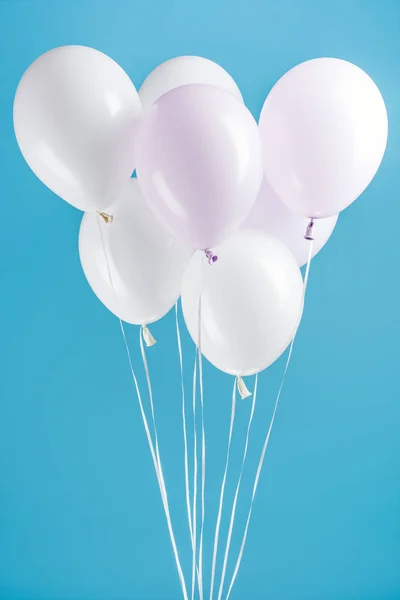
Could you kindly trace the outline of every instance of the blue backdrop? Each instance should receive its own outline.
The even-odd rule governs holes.
[[[158,600],[179,599],[180,591],[157,487],[116,319],[100,304],[87,285],[78,262],[77,237],[81,214],[52,194],[32,174],[20,154],[13,135],[12,105],[15,89],[24,70],[40,53],[63,44],[85,44],[102,50],[121,64],[138,87],[155,65],[179,54],[199,54],[219,62],[234,76],[257,119],[266,93],[282,74],[297,63],[317,56],[335,56],[354,62],[369,73],[381,89],[388,108],[390,133],[387,153],[379,173],[361,199],[344,212],[329,243],[313,263],[305,314],[262,476],[244,561],[232,598],[287,600],[398,600],[400,596],[400,481],[399,278],[399,194],[398,189],[400,129],[400,3],[396,0],[235,0],[191,2],[187,0],[0,1],[0,18],[1,323],[0,336],[0,597],[5,600]],[[152,328],[159,342],[149,353],[167,481],[185,570],[190,571],[190,549],[184,512],[178,362],[172,313]],[[232,379],[205,366],[206,421],[209,450],[216,458],[209,464],[206,541],[210,545],[229,422]],[[262,376],[255,428],[243,498],[238,511],[238,527],[243,526],[252,477],[283,367],[282,359]],[[235,447],[239,446],[251,404],[239,403]],[[129,327],[129,336],[142,382],[137,328]],[[185,334],[184,349],[188,385],[194,350]],[[232,483],[238,468],[239,452],[235,456],[227,497],[232,498]],[[232,549],[238,551],[239,529]]]

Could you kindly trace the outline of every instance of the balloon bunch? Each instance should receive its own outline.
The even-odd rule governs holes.
[[[304,234],[309,219],[315,240],[314,255],[326,243],[335,226],[338,213],[356,199],[373,179],[382,159],[387,141],[387,114],[381,94],[369,76],[353,64],[329,57],[304,62],[287,72],[271,90],[262,109],[259,127],[243,102],[240,91],[229,74],[213,61],[198,57],[178,57],[160,65],[148,76],[138,93],[126,73],[109,57],[89,47],[65,46],[46,52],[27,69],[18,87],[14,105],[15,134],[22,152],[31,169],[57,195],[85,212],[80,232],[79,247],[83,270],[96,295],[114,313],[128,323],[146,325],[166,315],[181,293],[185,321],[194,340],[198,337],[198,297],[202,288],[202,352],[215,366],[231,374],[246,375],[262,371],[278,358],[293,337],[302,312],[302,289],[299,267],[306,262],[307,248]],[[203,250],[213,269],[204,269],[200,254],[191,255],[193,250]],[[138,179],[130,179],[135,168]]]
[[[244,103],[236,83],[224,69],[212,61],[198,57],[179,57],[161,64],[147,78],[138,92],[122,68],[102,52],[83,46],[66,46],[46,52],[27,69],[18,87],[14,104],[15,135],[25,160],[42,182],[63,199],[85,212],[80,229],[79,248],[82,266],[89,284],[106,307],[125,322],[142,325],[148,345],[155,343],[146,325],[163,317],[182,295],[182,307],[187,328],[202,354],[216,367],[237,377],[241,396],[248,395],[241,377],[261,372],[275,361],[290,343],[300,322],[303,305],[303,282],[300,269],[309,254],[308,240],[314,239],[313,255],[325,245],[337,223],[338,213],[358,198],[374,177],[385,153],[388,125],[385,104],[377,86],[365,72],[349,62],[333,58],[312,59],[291,69],[275,84],[265,100],[258,125]]]

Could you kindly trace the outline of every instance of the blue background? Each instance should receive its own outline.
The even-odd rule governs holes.
[[[388,108],[390,131],[388,150],[379,173],[361,199],[344,212],[329,243],[313,263],[305,314],[260,484],[245,556],[232,598],[288,600],[394,600],[400,598],[400,495],[399,262],[400,4],[397,0],[295,0],[153,1],[0,1],[0,103],[1,269],[0,390],[0,595],[1,599],[170,600],[181,595],[155,478],[117,323],[91,292],[80,268],[76,242],[81,214],[52,194],[34,177],[20,155],[12,131],[12,99],[21,74],[40,53],[63,44],[88,44],[110,55],[128,72],[137,87],[157,64],[179,54],[199,54],[219,62],[234,76],[253,114],[258,117],[266,93],[282,74],[297,63],[317,56],[335,56],[354,62],[369,73],[381,89]],[[159,342],[148,354],[154,385],[162,450],[184,568],[190,572],[190,550],[184,511],[178,361],[174,331],[174,316],[172,312],[152,329]],[[232,379],[205,366],[206,421],[209,451],[216,458],[209,464],[206,531],[207,563],[228,431]],[[253,442],[238,515],[238,527],[243,526],[252,477],[284,364],[282,359],[262,376]],[[250,403],[238,404],[238,425],[227,499],[231,498],[241,442]],[[186,377],[189,386],[194,350],[186,334],[184,344]],[[135,361],[143,383],[136,328],[128,328]],[[240,530],[236,531],[233,550],[237,551]]]

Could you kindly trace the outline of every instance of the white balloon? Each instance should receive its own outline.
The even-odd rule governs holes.
[[[387,113],[382,95],[373,80],[357,66],[346,61],[333,58],[319,58],[302,63],[287,72],[273,87],[266,100],[260,116],[260,132],[264,146],[264,168],[267,179],[279,197],[292,211],[308,217],[327,217],[338,213],[355,200],[367,187],[377,172],[386,148],[388,129]]]
[[[212,265],[205,264],[203,254],[197,253],[193,256],[183,279],[182,292],[182,305],[185,321],[191,336],[197,345],[198,333],[199,298],[201,292],[201,345],[204,356],[216,367],[230,374],[241,376],[254,374],[266,368],[281,355],[292,339],[301,317],[303,302],[303,284],[300,271],[294,258],[286,247],[278,239],[257,231],[245,230],[236,234],[218,249],[218,261]]]
[[[281,240],[292,253],[300,267],[307,263],[309,251],[310,241],[303,239],[310,220],[289,210],[273,190],[265,178],[254,206],[243,224],[241,229],[256,229],[272,235]],[[317,219],[313,226],[313,234],[314,238],[312,256],[316,255],[328,241],[337,223],[338,215],[322,219]]]
[[[168,60],[160,65],[150,73],[143,83],[139,90],[139,95],[144,109],[148,108],[152,105],[163,95],[174,88],[189,84],[204,84],[213,85],[230,93],[238,99],[243,102],[241,93],[237,85],[231,76],[218,64],[208,59],[196,56],[181,56]]]
[[[103,209],[115,201],[124,183],[130,178],[135,167],[133,150],[136,126],[142,111],[137,91],[128,76],[118,64],[106,55],[92,48],[80,46],[64,46],[52,50],[39,57],[25,72],[18,86],[14,102],[14,126],[18,144],[25,159],[38,178],[55,193],[75,207],[86,211]]]
[[[160,319],[170,310],[180,295],[182,278],[193,251],[171,236],[156,219],[142,196],[136,178],[127,183],[121,197],[108,209],[113,218],[112,223],[106,224],[100,216],[94,213],[86,213],[82,220],[79,236],[79,254],[84,273],[93,291],[107,308],[117,316],[128,323],[145,325]],[[108,270],[107,259],[110,268],[111,282]]]

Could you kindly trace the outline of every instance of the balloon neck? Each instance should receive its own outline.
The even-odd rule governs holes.
[[[218,259],[218,256],[214,254],[211,250],[207,249],[204,251],[210,265],[214,264]]]
[[[244,381],[242,377],[238,376],[236,381],[237,383],[237,388],[240,395],[242,399],[245,399],[251,396],[251,393],[246,386]]]
[[[311,218],[310,222],[308,223],[306,231],[304,237],[304,239],[310,241],[314,241],[313,232],[314,222],[315,224],[314,218]]]
[[[156,342],[156,341],[149,329],[146,325],[142,325],[142,335],[147,347],[155,346]]]
[[[111,224],[113,221],[113,216],[105,213],[106,212],[98,212],[98,214],[103,220],[106,224]]]

